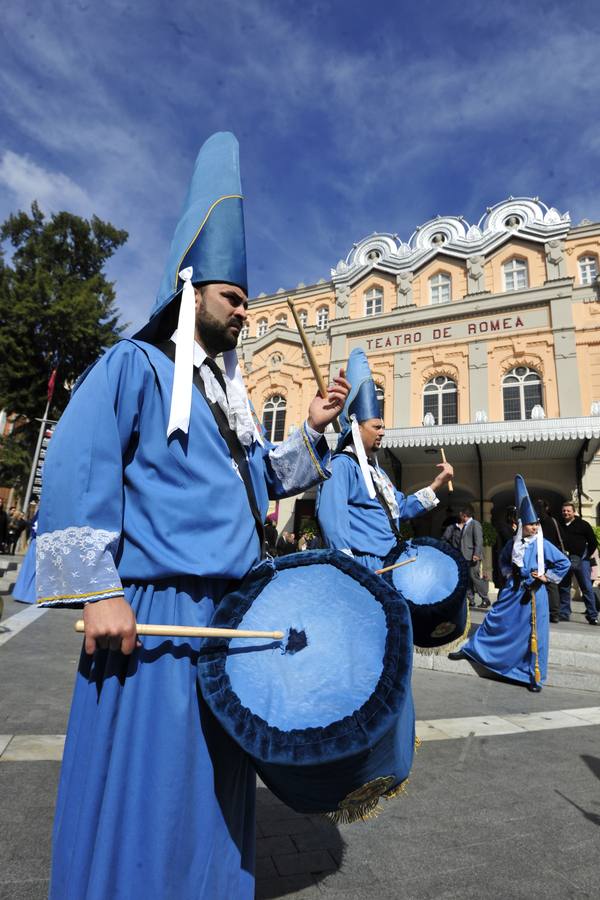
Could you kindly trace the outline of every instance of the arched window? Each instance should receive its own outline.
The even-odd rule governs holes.
[[[504,415],[504,420],[511,420],[530,419],[532,410],[537,405],[543,406],[543,388],[541,378],[538,372],[524,366],[518,366],[507,373],[504,377],[502,383]]]
[[[257,323],[257,337],[259,338],[267,334],[268,330],[268,322],[266,318],[260,318]]]
[[[596,256],[592,255],[586,255],[579,258],[578,262],[579,268],[580,283],[583,285],[588,285],[594,283],[598,275],[598,261]]]
[[[267,401],[264,406],[262,423],[267,440],[275,443],[283,441],[285,434],[286,404],[285,398],[279,395],[273,395]]]
[[[240,337],[243,341],[244,340],[248,338],[250,333],[250,326],[248,322],[246,321],[243,326],[240,333]]]
[[[458,423],[457,404],[457,386],[455,382],[445,376],[441,375],[433,378],[424,386],[423,397],[423,416],[430,412],[433,416],[436,425],[449,424],[454,424]]]
[[[305,310],[299,310],[298,314],[300,321],[301,324],[303,328],[306,328],[308,323],[308,312]]]
[[[429,279],[430,300],[431,304],[439,304],[451,301],[451,276],[447,273],[441,272]]]
[[[383,313],[383,292],[379,287],[374,287],[364,293],[365,307],[365,316],[371,316]]]
[[[329,314],[329,310],[327,306],[323,306],[317,310],[316,321],[317,329],[322,330],[326,330],[328,325]]]
[[[287,327],[288,322],[287,315],[284,313],[278,315],[275,321],[277,325],[280,325],[284,327]]]
[[[384,420],[385,401],[385,397],[384,390],[382,386],[376,385],[376,396],[378,401],[380,417]]]
[[[528,269],[527,260],[520,258],[514,258],[503,264],[504,287],[505,291],[512,291],[524,289],[528,287]]]

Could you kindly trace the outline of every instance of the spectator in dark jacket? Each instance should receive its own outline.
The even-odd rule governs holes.
[[[562,538],[560,525],[552,516],[549,504],[544,499],[537,499],[534,504],[539,518],[540,524],[544,538],[549,541],[558,549],[565,553],[565,547]],[[549,581],[545,584],[549,603],[550,621],[555,623],[560,621],[560,596],[559,585]],[[568,577],[570,580],[570,572]]]
[[[7,540],[8,522],[8,516],[4,506],[4,501],[0,498],[0,553],[5,552]]]
[[[591,558],[598,546],[594,532],[591,526],[580,517],[576,515],[574,504],[570,501],[566,501],[562,507],[562,516],[563,522],[560,531],[566,554],[570,560],[573,574],[577,580],[586,606],[586,619],[590,625],[600,626],[591,579]],[[571,571],[559,585],[560,599],[560,621],[568,621],[571,614]]]
[[[277,551],[280,556],[286,555],[297,551],[297,544],[294,533],[285,531],[283,531],[277,542]]]
[[[277,555],[276,547],[278,539],[278,532],[271,518],[267,518],[264,525],[264,529],[266,552],[273,556],[273,557]]]
[[[493,581],[497,588],[501,589],[504,585],[506,581],[506,577],[502,574],[499,562],[500,555],[508,542],[512,540],[517,530],[517,524],[518,516],[516,507],[512,506],[508,506],[505,510],[504,519],[496,528],[496,540],[492,554]]]

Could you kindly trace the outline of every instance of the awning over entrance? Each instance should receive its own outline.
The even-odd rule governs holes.
[[[452,462],[486,462],[555,459],[575,459],[579,456],[583,466],[587,465],[600,449],[600,416],[477,423],[410,428],[390,429],[386,432],[382,447],[387,448],[405,464],[424,463],[426,453],[439,453],[439,447],[452,447]]]

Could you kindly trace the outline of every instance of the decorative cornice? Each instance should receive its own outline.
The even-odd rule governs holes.
[[[396,276],[400,271],[414,271],[440,254],[463,260],[479,255],[486,255],[511,238],[517,237],[543,244],[550,239],[564,237],[572,226],[568,212],[562,215],[554,208],[549,208],[537,198],[509,198],[488,209],[476,225],[470,225],[463,217],[439,216],[417,227],[407,243],[388,233],[375,233],[355,244],[345,260],[341,260],[331,272],[334,285],[342,282],[353,283],[373,269]]]

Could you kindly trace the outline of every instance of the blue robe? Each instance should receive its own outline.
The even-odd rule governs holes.
[[[31,533],[31,538],[29,546],[22,562],[12,595],[14,600],[21,603],[36,604],[36,592],[35,564],[36,554],[36,539],[37,521],[32,528]]]
[[[124,593],[139,622],[204,626],[210,622],[216,603],[260,558],[259,540],[244,487],[204,397],[194,386],[189,436],[166,437],[174,365],[160,350],[144,342],[125,340],[114,347],[86,374],[57,427],[46,459],[37,543],[37,585],[39,601],[52,606],[75,606]],[[129,656],[100,650],[91,658],[82,651],[70,717],[56,808],[50,897],[54,900],[168,900],[253,898],[255,777],[248,758],[217,724],[198,693],[196,675],[199,640],[142,638],[142,647]],[[264,520],[269,500],[295,493],[326,477],[324,441],[315,445],[305,425],[275,449],[254,442],[247,454],[257,501]]]
[[[348,453],[342,452],[333,456],[331,463],[332,476],[319,487],[317,506],[318,521],[327,547],[350,552],[361,563],[374,571],[382,567],[384,559],[397,542],[388,517],[377,497],[370,499],[358,461]],[[400,510],[395,524],[398,528],[401,521],[422,515],[436,504],[435,496],[429,488],[407,496],[396,490],[395,495]]]
[[[513,539],[503,549],[500,559],[500,567],[507,580],[496,601],[486,615],[484,622],[461,649],[466,655],[492,672],[511,680],[527,684],[535,683],[535,658],[531,648],[532,620],[532,606],[528,598],[530,587],[535,591],[538,662],[542,683],[546,681],[547,673],[549,642],[549,606],[546,588],[542,582],[532,578],[531,572],[537,570],[537,547],[535,539],[527,545],[520,570],[520,577],[516,580],[512,565]],[[570,562],[550,541],[544,540],[545,574],[549,581],[559,583],[569,570]]]

